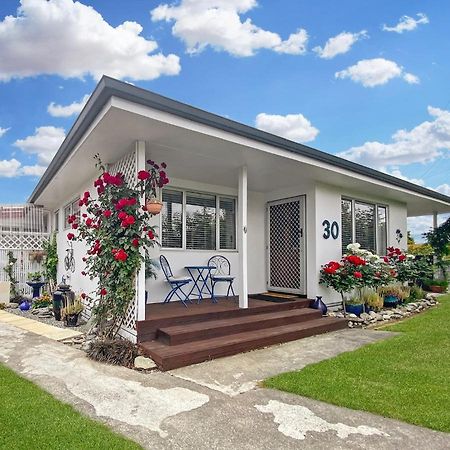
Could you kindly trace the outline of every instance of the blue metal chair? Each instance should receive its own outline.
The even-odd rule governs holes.
[[[183,304],[183,305],[187,307],[186,301],[193,302],[189,299],[189,295],[184,292],[182,288],[188,284],[192,281],[190,277],[174,277],[169,263],[167,259],[164,255],[160,255],[160,262],[161,268],[165,276],[167,281],[171,287],[171,291],[167,295],[163,303],[169,302],[175,294]]]
[[[235,293],[233,287],[234,276],[231,276],[231,266],[229,260],[225,257],[221,255],[215,255],[208,260],[208,265],[215,267],[210,271],[211,287],[212,301],[217,302],[214,292],[215,286],[217,283],[224,282],[229,283],[227,291],[226,298],[229,298],[230,290],[234,297]]]

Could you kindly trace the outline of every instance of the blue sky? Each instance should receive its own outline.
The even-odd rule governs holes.
[[[171,2],[143,0],[112,1],[32,0],[1,0],[0,9],[0,203],[24,202],[73,122],[87,95],[91,93],[102,72],[170,97],[376,168],[450,194],[449,164],[450,134],[450,30],[450,2],[439,1],[389,0],[317,0],[186,0]],[[416,234],[430,223],[428,219],[416,219],[409,224]]]

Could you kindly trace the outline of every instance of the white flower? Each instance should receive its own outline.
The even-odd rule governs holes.
[[[362,246],[358,243],[352,243],[347,245],[347,250],[349,250],[353,252],[357,252],[360,248]]]
[[[406,255],[407,259],[415,259],[415,255],[411,254],[408,254]]]

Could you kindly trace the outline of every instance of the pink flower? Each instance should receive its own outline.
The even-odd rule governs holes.
[[[110,210],[107,210],[103,211],[103,213],[104,217],[108,217],[107,218],[111,217],[112,213],[112,211]]]
[[[118,218],[122,221],[126,219],[128,215],[127,214],[126,212],[122,211],[118,214]]]
[[[114,256],[117,261],[121,261],[123,262],[127,260],[128,256],[126,252],[122,249],[121,249],[117,251]]]
[[[144,170],[140,170],[138,173],[138,179],[143,181],[148,179],[150,177],[150,173],[148,171]]]

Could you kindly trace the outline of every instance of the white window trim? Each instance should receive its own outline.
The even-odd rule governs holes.
[[[186,252],[200,252],[207,253],[220,251],[226,253],[238,253],[237,240],[237,221],[238,201],[237,197],[232,195],[222,194],[215,192],[210,192],[186,188],[168,187],[167,190],[182,192],[182,247],[165,247],[161,245],[161,250],[179,252],[181,251]],[[186,201],[187,193],[211,195],[214,195],[216,200],[216,249],[190,249],[186,248]],[[224,198],[233,199],[235,202],[235,247],[234,249],[224,249],[220,248],[220,221],[218,213],[220,202],[220,198]],[[159,228],[161,231],[161,242],[162,240],[162,213],[159,216]],[[161,193],[161,200],[162,198],[162,191]]]
[[[389,226],[390,222],[389,217],[390,213],[389,209],[389,205],[381,203],[369,201],[364,199],[353,198],[346,196],[341,196],[341,214],[342,212],[342,200],[350,201],[352,205],[352,242],[355,242],[356,230],[355,209],[355,203],[361,203],[375,207],[375,224],[376,228],[375,233],[375,245],[377,254],[385,254],[386,249],[380,251],[378,239],[378,231],[379,227],[378,218],[378,208],[380,207],[385,208],[386,212],[386,243],[389,247]],[[341,245],[342,243],[342,222],[341,224]],[[342,248],[342,253],[344,253],[346,249]]]
[[[70,207],[70,214],[68,215],[73,215],[73,205],[74,203],[79,201],[80,200],[80,196],[79,196],[77,197],[76,197],[71,201],[66,204],[62,209],[63,213],[63,229],[64,231],[70,229],[71,229],[71,225],[66,223],[65,211],[67,207]],[[81,216],[81,211],[80,214]]]

